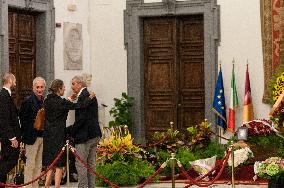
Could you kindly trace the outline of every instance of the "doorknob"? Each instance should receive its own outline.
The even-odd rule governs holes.
[[[178,107],[181,107],[182,106],[180,102],[178,105]]]

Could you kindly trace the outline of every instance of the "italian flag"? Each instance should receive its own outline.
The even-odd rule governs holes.
[[[250,81],[248,69],[248,65],[247,64],[246,73],[245,90],[244,100],[243,113],[243,123],[250,121],[254,119],[254,114],[252,101],[251,94]]]
[[[235,79],[234,66],[234,62],[233,64],[232,72],[231,85],[230,104],[229,111],[228,126],[228,130],[233,133],[235,133],[235,109],[238,105],[238,99],[236,85]]]

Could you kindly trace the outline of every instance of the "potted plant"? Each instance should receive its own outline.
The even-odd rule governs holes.
[[[109,138],[105,138],[101,141],[99,143],[97,150],[97,155],[98,155],[96,168],[97,172],[108,179],[112,182],[116,184],[121,186],[136,185],[140,183],[151,175],[155,172],[154,166],[146,160],[143,160],[141,155],[139,153],[141,149],[133,144],[133,140],[129,132],[125,135],[118,133],[112,132]],[[101,180],[97,178],[97,186],[107,186],[107,184]]]
[[[256,175],[254,178],[255,180],[257,177],[258,176],[259,177],[268,179],[269,181],[268,187],[271,188],[280,188],[284,187],[284,159],[282,159],[279,157],[270,157],[264,161],[258,162],[260,161],[255,162],[254,167],[254,171]]]
[[[196,125],[191,126],[187,128],[187,132],[188,130],[190,141],[189,139],[188,145],[194,150],[198,150],[198,149],[206,147],[211,141],[211,133],[212,135],[211,127],[211,123],[208,122],[206,118],[204,121]]]
[[[120,99],[116,98],[114,98],[115,104],[114,102],[114,107],[111,108],[109,112],[110,114],[110,115],[115,119],[109,122],[109,127],[114,127],[122,125],[127,125],[129,130],[130,130],[131,132],[133,123],[132,120],[131,107],[133,106],[134,102],[134,98],[130,96],[129,96],[124,92],[123,91],[122,96]]]

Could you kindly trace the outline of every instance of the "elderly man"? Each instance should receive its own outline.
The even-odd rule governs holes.
[[[16,79],[14,75],[10,73],[6,73],[2,80],[3,84],[3,88],[0,92],[0,132],[1,146],[0,169],[0,183],[6,183],[7,178],[7,174],[12,170],[17,163],[20,151],[19,147],[20,129],[17,109],[15,105],[11,96],[11,90],[16,87]],[[5,186],[0,186],[1,188]]]
[[[26,148],[26,157],[27,157],[24,175],[25,182],[31,181],[34,178],[40,175],[42,167],[42,161],[43,139],[43,131],[34,129],[34,123],[38,110],[42,107],[43,103],[44,95],[46,84],[45,80],[41,77],[36,77],[33,81],[33,94],[31,95],[23,101],[20,110],[19,116],[20,116],[22,136],[22,140],[26,145],[25,150]],[[25,187],[39,187],[38,180],[32,184]]]
[[[99,140],[102,135],[99,124],[98,119],[98,107],[97,98],[92,98],[93,102],[86,108],[75,109],[75,121],[73,125],[68,128],[71,130],[71,135],[74,139],[75,147],[79,156],[85,161],[92,167],[95,168],[96,152],[96,148]],[[90,173],[88,171],[79,161],[76,161],[76,166],[78,174],[78,188],[95,188],[95,177]],[[72,89],[75,95],[77,95],[78,99],[77,103],[79,104],[84,102],[90,95],[86,87],[86,83],[82,76],[75,76],[72,80]]]

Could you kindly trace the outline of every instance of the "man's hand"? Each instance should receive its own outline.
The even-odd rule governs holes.
[[[96,97],[96,94],[93,92],[89,92],[90,96],[89,94],[89,98],[94,99],[92,98]]]
[[[10,145],[14,148],[18,148],[18,143],[17,139],[13,139],[15,140],[10,140],[12,144]]]

